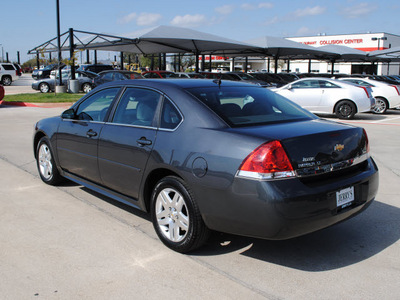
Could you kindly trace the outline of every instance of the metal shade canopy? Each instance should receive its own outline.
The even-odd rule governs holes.
[[[391,48],[382,50],[371,51],[373,52],[368,53],[368,56],[378,56],[385,55],[388,57],[400,57],[400,47],[395,47]]]
[[[319,58],[331,59],[343,61],[365,61],[367,57],[366,52],[356,49],[345,46],[337,45],[325,45],[327,46],[323,46],[316,48],[326,52],[326,54],[321,55]]]
[[[111,35],[74,30],[74,50],[80,50],[89,49],[132,53],[141,54],[169,53],[222,54],[229,55],[243,55],[257,53],[261,53],[262,49],[249,44],[206,33],[201,32],[185,28],[169,26],[160,26],[143,34],[133,37],[128,36],[124,37]],[[53,39],[29,51],[30,54],[38,51],[51,52],[56,51]],[[66,42],[69,36],[65,33],[61,36],[65,38],[62,48],[63,51],[70,50]]]
[[[297,42],[296,42],[283,38],[267,36],[266,36],[246,41],[247,43],[252,44],[256,47],[260,47],[263,48],[264,54],[268,56],[283,58],[304,59],[315,58],[319,55],[326,54],[323,50]]]

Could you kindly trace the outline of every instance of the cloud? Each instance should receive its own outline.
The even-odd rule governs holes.
[[[271,8],[274,6],[273,3],[267,2],[263,2],[256,4],[246,3],[242,4],[241,7],[244,10],[256,10],[258,8],[270,9]]]
[[[377,9],[377,7],[372,5],[369,3],[364,2],[355,5],[351,7],[347,7],[341,10],[341,14],[348,18],[358,18],[367,15],[373,11]]]
[[[313,30],[307,27],[303,26],[304,27],[300,27],[297,31],[296,35],[300,36],[304,36],[311,35],[315,33]]]
[[[153,26],[163,17],[159,14],[149,13],[142,13],[139,15],[135,13],[131,13],[119,19],[118,22],[120,24],[127,24],[132,22],[136,20],[136,24],[139,26]]]
[[[270,9],[274,7],[273,3],[267,2],[263,2],[265,3],[260,3],[258,4],[258,8],[263,8]]]
[[[171,25],[183,27],[197,27],[202,25],[206,23],[206,18],[204,15],[196,14],[197,15],[192,15],[176,16],[171,22],[170,21]]]
[[[308,7],[303,9],[299,9],[294,12],[294,15],[297,17],[301,17],[318,15],[322,14],[326,11],[326,7],[316,6],[314,7]]]
[[[271,25],[279,22],[280,21],[278,17],[276,16],[272,18],[267,20],[262,24],[264,25]]]
[[[220,14],[222,14],[227,15],[232,13],[234,9],[234,6],[232,5],[226,5],[222,6],[215,8],[215,11],[219,13]]]
[[[123,17],[118,20],[118,23],[122,24],[126,24],[131,22],[136,18],[137,14],[135,13],[131,13]]]
[[[256,5],[248,3],[245,3],[241,5],[241,8],[245,10],[253,10],[257,8]]]
[[[156,24],[162,17],[160,14],[148,13],[142,13],[138,16],[137,21],[137,25],[140,26],[152,26]]]

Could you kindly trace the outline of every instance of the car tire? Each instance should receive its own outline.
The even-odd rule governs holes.
[[[372,112],[376,114],[384,114],[387,110],[389,107],[387,100],[381,97],[376,97],[376,103],[372,109]]]
[[[89,93],[92,89],[92,85],[88,83],[84,83],[82,86],[82,91],[85,93]]]
[[[2,79],[2,84],[5,86],[10,86],[12,82],[12,78],[9,76],[3,76]]]
[[[186,253],[198,248],[204,244],[210,235],[210,231],[205,225],[194,197],[193,193],[183,180],[174,176],[167,176],[158,182],[152,194],[151,201],[151,212],[153,225],[158,236],[163,243],[172,250],[182,253]]]
[[[39,142],[37,146],[36,153],[36,159],[38,171],[42,181],[50,185],[56,185],[64,180],[58,171],[50,145],[50,143],[47,137],[42,137]]]
[[[340,119],[352,119],[354,116],[356,112],[356,108],[355,104],[351,101],[347,100],[343,100],[338,103],[335,108],[335,112],[336,116]]]
[[[45,82],[41,83],[39,85],[39,91],[42,93],[48,93],[50,92],[50,88],[49,84],[45,83]]]

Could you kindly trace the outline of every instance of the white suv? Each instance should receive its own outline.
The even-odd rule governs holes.
[[[8,86],[12,84],[11,83],[19,78],[20,74],[20,73],[15,67],[12,63],[0,63],[0,84],[1,82],[4,86]]]

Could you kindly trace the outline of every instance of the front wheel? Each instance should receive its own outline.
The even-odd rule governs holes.
[[[343,100],[337,104],[335,108],[335,112],[336,116],[340,119],[352,119],[354,116],[356,112],[356,107],[354,103],[348,100]]]
[[[388,104],[386,100],[385,99],[380,97],[376,97],[376,103],[372,109],[373,112],[377,114],[383,114],[387,111],[388,107]]]
[[[60,174],[55,163],[53,155],[49,145],[51,145],[49,141],[46,137],[42,137],[39,141],[36,152],[36,158],[37,166],[41,180],[50,185],[55,185],[61,182],[63,178]]]
[[[84,83],[82,86],[82,89],[84,93],[89,93],[92,89],[92,85],[88,83]]]
[[[184,181],[177,177],[173,176],[168,176],[158,182],[153,192],[151,200],[151,212],[153,225],[158,236],[165,245],[175,251],[182,253],[186,253],[195,249],[203,245],[209,236],[210,232],[203,221],[193,194]]]

